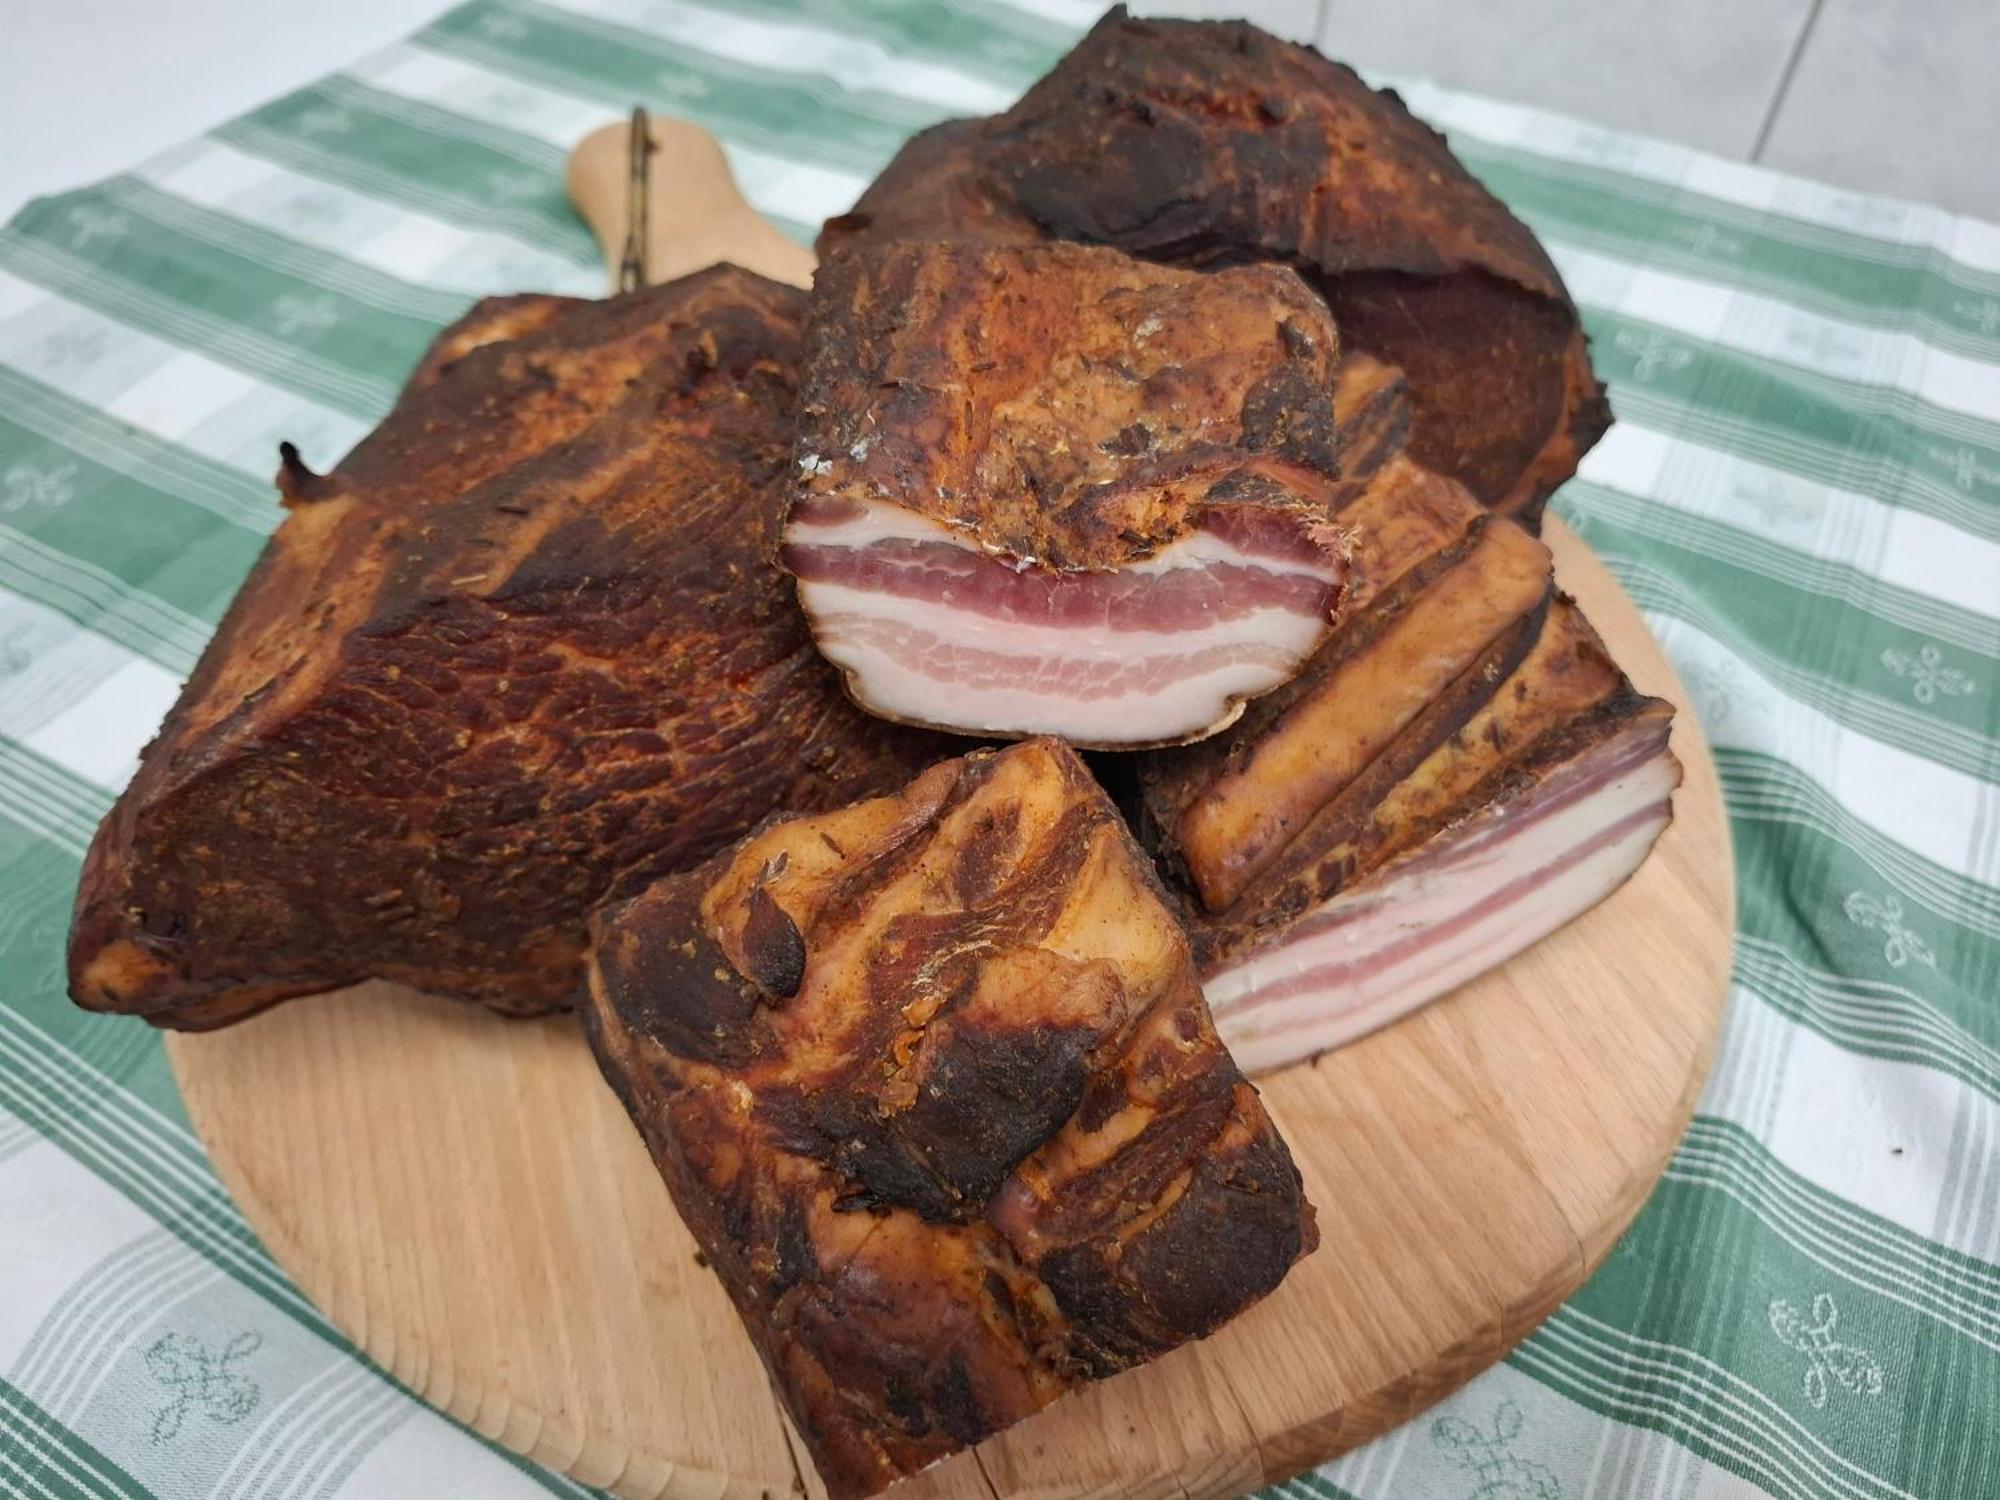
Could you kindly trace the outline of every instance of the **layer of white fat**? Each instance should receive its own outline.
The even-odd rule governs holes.
[[[1639,867],[1669,820],[1669,800],[1679,769],[1665,748],[1623,775],[1542,816],[1525,806],[1513,826],[1482,827],[1457,847],[1411,858],[1361,887],[1335,897],[1270,944],[1207,977],[1203,987],[1223,1039],[1246,1073],[1272,1072],[1359,1039],[1500,964],[1602,901]],[[1432,940],[1422,937],[1472,913],[1489,899],[1493,906]],[[1614,828],[1618,832],[1566,866],[1563,860]]]
[[[1241,702],[1288,682],[1328,630],[1329,618],[1272,605],[1199,627],[1161,630],[1003,621],[938,600],[911,598],[874,588],[801,578],[798,591],[822,654],[849,674],[853,693],[864,706],[889,717],[979,733],[1055,734],[1098,746],[1154,743],[1224,726],[1240,712]],[[986,553],[956,532],[893,505],[872,504],[858,517],[831,524],[793,524],[786,539],[793,546],[860,548],[885,540],[944,542],[1011,573],[1028,569]],[[1119,574],[1146,578],[1233,564],[1283,574],[1315,574],[1296,559],[1255,554],[1198,530]],[[1101,680],[1095,688],[1079,688],[1077,675]]]

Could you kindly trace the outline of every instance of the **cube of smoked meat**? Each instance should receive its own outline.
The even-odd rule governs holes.
[[[1143,856],[1078,757],[1056,741],[1035,740],[934,765],[900,794],[781,824],[597,918],[586,1019],[602,1068],[633,1114],[685,1220],[732,1297],[835,1500],[866,1495],[1032,1413],[1070,1390],[1208,1333],[1271,1290],[1317,1237],[1296,1168],[1257,1096],[1218,1042],[1191,970],[1186,939]]]

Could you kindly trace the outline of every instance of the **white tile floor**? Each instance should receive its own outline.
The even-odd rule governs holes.
[[[1558,110],[1867,190],[1932,202],[2000,221],[2000,0],[1159,0],[1136,9],[1210,15],[1242,14],[1354,62]],[[34,194],[64,189],[106,174],[376,48],[446,8],[439,0],[58,0],[0,0],[0,218]]]

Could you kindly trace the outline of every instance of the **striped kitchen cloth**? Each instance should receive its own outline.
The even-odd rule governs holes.
[[[1729,1021],[1714,1076],[1662,1186],[1600,1272],[1502,1365],[1400,1431],[1283,1488],[1301,1500],[1580,1500],[1597,1496],[1966,1497],[2000,1496],[2000,228],[1410,82],[1408,100],[1545,239],[1583,307],[1620,421],[1555,503],[1638,599],[1697,700],[1724,778],[1740,866],[1741,926]],[[712,129],[755,204],[799,237],[845,206],[909,133],[941,117],[1003,108],[1092,18],[1064,0],[474,0],[403,43],[91,188],[35,202],[0,233],[0,1491],[27,1496],[466,1498],[585,1492],[432,1413],[362,1361],[289,1284],[225,1196],[186,1122],[156,1034],[134,1021],[83,1015],[64,998],[62,945],[81,852],[280,512],[267,481],[281,436],[324,461],[372,426],[433,331],[481,293],[537,288],[595,294],[604,273],[561,188],[566,149],[638,100]]]

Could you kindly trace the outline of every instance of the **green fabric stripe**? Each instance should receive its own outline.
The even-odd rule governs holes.
[[[142,432],[20,372],[0,364],[0,412],[18,430],[32,432],[39,441],[118,476],[123,485],[143,485],[214,514],[261,537],[275,527],[282,511],[268,477],[256,477],[206,458],[185,447]],[[226,582],[233,591],[236,578]]]
[[[1734,970],[1736,982],[1792,1021],[1811,1028],[1847,1050],[1892,1061],[1917,1064],[1944,1072],[2000,1101],[2000,1052],[1992,1038],[2000,1035],[2000,1017],[1992,1006],[1979,1000],[1968,1019],[1985,1025],[1984,1037],[1932,1000],[1904,986],[1878,981],[1863,981],[1805,964],[1783,943],[1746,931],[1738,933]],[[1798,943],[1796,931],[1786,934]]]
[[[2000,1388],[2000,1357],[1907,1301],[1991,1312],[1961,1290],[1968,1274],[1990,1281],[1993,1272],[1803,1184],[1735,1127],[1702,1118],[1691,1138],[1697,1151],[1713,1152],[1718,1138],[1735,1143],[1739,1166],[1695,1169],[1704,1180],[1690,1181],[1680,1156],[1617,1252],[1554,1321],[1563,1338],[1529,1340],[1522,1366],[1609,1415],[1613,1390],[1695,1414],[1689,1435],[1697,1452],[1724,1435],[1759,1432],[1745,1417],[1703,1407],[1721,1383],[1711,1366],[1730,1372],[1774,1408],[1753,1444],[1759,1454],[1788,1463],[1805,1480],[1791,1492],[1816,1496],[1840,1490],[1839,1470],[1813,1474],[1808,1433],[1897,1486],[1929,1496],[1936,1475],[1888,1442],[1902,1416],[1910,1349],[1949,1345],[1957,1351],[1958,1386],[1940,1393],[1967,1421],[2000,1422],[2000,1410],[1981,1395]],[[1824,1405],[1814,1405],[1803,1382],[1811,1358],[1774,1327],[1774,1303],[1806,1312],[1822,1293],[1833,1296],[1837,1338],[1867,1352],[1882,1374],[1879,1397],[1830,1381]],[[1742,1184],[1753,1171],[1766,1185],[1783,1180],[1792,1221],[1784,1234],[1773,1231],[1771,1200],[1747,1208]],[[1588,1349],[1602,1362],[1594,1391],[1578,1380]],[[1880,1266],[1922,1267],[1916,1286]],[[1641,1350],[1634,1336],[1680,1346],[1677,1351]],[[1743,1462],[1703,1453],[1742,1474]],[[1571,1312],[1602,1323],[1565,1321]],[[1879,1269],[1854,1275],[1871,1258]]]
[[[30,212],[17,227],[0,233],[0,265],[79,304],[180,347],[194,350],[279,388],[362,420],[374,420],[393,400],[398,382],[275,338],[235,300],[229,280],[203,273],[201,260],[169,261],[156,258],[150,245],[115,256],[108,253],[87,259],[45,238]],[[389,325],[366,327],[385,316],[357,311],[360,330],[372,337],[389,332]],[[282,315],[286,306],[275,297],[255,310],[265,316]],[[407,368],[424,346],[420,338],[401,368]],[[332,302],[332,293],[318,292],[313,298]]]
[[[1880,393],[1757,357],[1697,342],[1676,333],[1602,308],[1583,308],[1598,375],[1612,385],[1614,410],[1656,430],[1684,434],[1839,489],[1854,490],[1931,514],[1988,540],[2000,540],[2000,428],[1933,409],[1896,393]]]
[[[1884,652],[1901,651],[1905,659],[1915,659],[1930,643],[1920,636],[1883,627],[1868,631],[1826,609],[1809,615],[1791,608],[1779,589],[1739,578],[1746,586],[1731,593],[1723,576],[1694,587],[1644,559],[1670,550],[1659,542],[1635,549],[1610,526],[1589,525],[1582,531],[1641,608],[1683,620],[1719,641],[1778,688],[1859,733],[1974,776],[1991,779],[2000,764],[2000,722],[1993,713],[1993,665],[1963,656],[1979,687],[1961,699],[1944,694],[1928,705],[1910,701],[1909,684],[1879,665]],[[1883,692],[1842,681],[1836,666],[1840,659],[1874,662]]]
[[[80,458],[62,463],[78,487],[77,499],[52,515],[29,517],[33,533],[0,524],[0,584],[46,605],[177,672],[186,672],[261,547],[263,539],[96,470]],[[0,443],[19,431],[0,418]]]
[[[1989,1266],[1849,1204],[1791,1172],[1748,1132],[1732,1122],[1697,1116],[1668,1169],[1668,1180],[1726,1194],[1769,1232],[1855,1286],[1902,1305],[1983,1346],[1995,1359],[2000,1373],[2000,1268]]]
[[[598,255],[588,233],[553,195],[546,197],[546,208],[497,206],[473,185],[489,189],[498,176],[510,179],[522,169],[476,142],[436,136],[390,119],[365,119],[358,129],[339,136],[316,136],[299,128],[299,118],[312,107],[310,89],[211,132],[212,138],[304,174],[333,183],[415,214],[443,218],[457,226],[501,235],[578,267],[595,267]],[[321,107],[339,108],[338,101],[322,100]]]
[[[1006,5],[972,0],[814,0],[805,8],[788,0],[738,0],[735,4],[714,8],[781,23],[807,20],[809,24],[875,42],[897,52],[999,83],[1023,87],[1045,72],[1077,39],[1072,29]]]
[[[1262,1496],[1275,1500],[1360,1500],[1360,1498],[1320,1473],[1309,1471],[1292,1480],[1261,1492]]]
[[[98,1500],[104,1497],[123,1497],[127,1500],[149,1500],[151,1492],[91,1444],[41,1409],[32,1399],[5,1380],[0,1380],[0,1447],[0,1487],[25,1497],[53,1496],[65,1500],[75,1497]]]
[[[1936,347],[1989,362],[2000,357],[2000,278],[1972,270],[1926,248],[1898,246],[1832,230],[1800,235],[1792,222],[1661,184],[1460,137],[1453,144],[1477,176],[1538,232],[1570,241],[1610,257],[1733,286],[1878,329],[1912,331]]]
[[[2000,959],[2000,894],[1901,846],[1841,806],[1817,782],[1790,765],[1754,751],[1719,745],[1714,750],[1737,840],[1739,867],[1755,891],[1798,891],[1828,901],[1829,909],[1814,928],[1823,953],[1837,953],[1836,966],[1850,973],[1881,976],[1885,965],[1903,968],[1882,956],[1882,933],[1848,921],[1844,932],[1833,927],[1843,892],[1873,893],[1886,885],[1918,905],[1907,919],[1932,955],[1938,975],[1974,989],[1995,979]],[[1922,969],[1932,965],[1913,957]]]
[[[735,143],[866,177],[873,175],[909,135],[944,116],[938,107],[874,90],[848,88],[828,77],[762,68],[680,46],[647,33],[520,0],[513,0],[477,17],[452,12],[421,34],[421,44],[608,104],[667,101],[674,112]],[[523,34],[503,39],[491,36],[475,22],[497,12],[519,21]]]
[[[36,601],[140,656],[145,656],[176,675],[187,676],[207,641],[208,632],[201,622],[184,615],[150,593],[124,584],[118,577],[91,565],[78,562],[0,525],[0,588]]]
[[[1740,1383],[1722,1363],[1661,1342],[1645,1343],[1611,1336],[1565,1307],[1510,1356],[1509,1363],[1599,1416],[1667,1435],[1703,1459],[1788,1500],[1906,1500],[1906,1491],[1864,1469],[1858,1474],[1786,1408],[1752,1383]],[[1748,1320],[1769,1314],[1735,1297],[1728,1302],[1728,1312]],[[1685,1309],[1685,1320],[1715,1321],[1715,1315]]]
[[[1602,530],[1607,522],[1626,538],[1628,554],[1650,557],[1655,543],[1673,548],[1675,572],[1709,587],[1709,575],[1718,569],[1728,571],[1735,581],[1758,588],[1779,585],[1794,609],[1807,614],[1835,607],[1864,613],[1885,625],[2000,662],[2000,617],[1979,614],[1875,577],[1849,563],[1818,558],[1745,529],[1578,477],[1567,482],[1555,498],[1556,509],[1573,528]]]
[[[213,210],[160,190],[135,177],[117,177],[72,196],[80,203],[101,202],[108,211],[124,212],[177,235],[188,247],[188,259],[202,258],[215,251],[265,270],[277,270],[297,281],[338,294],[372,310],[436,327],[457,318],[468,303],[463,295],[407,281],[224,212]]]
[[[428,135],[451,137],[479,147],[526,169],[517,175],[501,167],[497,180],[489,178],[484,184],[489,195],[507,202],[525,201],[538,207],[552,206],[567,165],[567,152],[541,139],[485,121],[472,120],[441,106],[379,89],[367,82],[345,74],[334,74],[314,85],[321,95],[348,111],[400,124]]]
[[[96,824],[112,804],[110,796],[42,756],[24,747],[0,738],[0,814],[80,858],[95,830]]]

